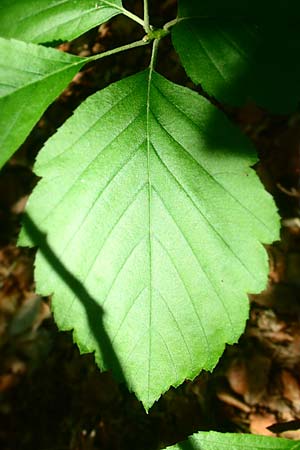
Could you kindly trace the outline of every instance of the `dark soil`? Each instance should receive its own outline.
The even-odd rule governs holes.
[[[174,443],[199,430],[238,431],[300,439],[300,217],[300,115],[273,116],[250,103],[239,109],[218,105],[253,140],[261,159],[257,170],[265,186],[274,196],[283,219],[282,240],[269,247],[270,263],[269,287],[262,294],[251,297],[251,312],[246,331],[238,344],[227,349],[213,374],[202,374],[193,382],[187,382],[178,389],[170,389],[147,414],[133,394],[129,393],[125,386],[117,384],[110,373],[100,373],[91,355],[80,356],[70,334],[59,333],[52,319],[48,299],[41,299],[34,293],[33,272],[34,250],[16,248],[16,241],[26,200],[36,181],[31,169],[36,154],[46,140],[87,96],[111,83],[145,68],[149,62],[149,49],[141,48],[103,60],[86,68],[75,77],[71,84],[43,116],[26,141],[0,174],[0,410],[0,449],[5,450],[154,450]],[[126,19],[118,17],[69,44],[62,44],[59,49],[84,56],[101,52],[138,39],[143,35],[139,27]],[[195,88],[187,78],[167,37],[161,48],[158,63],[159,71],[177,83]],[[157,27],[176,16],[175,1],[153,2],[152,16]],[[137,5],[143,2],[127,1],[128,8],[141,15]],[[292,422],[284,426],[274,426],[271,431],[267,428],[277,422]]]

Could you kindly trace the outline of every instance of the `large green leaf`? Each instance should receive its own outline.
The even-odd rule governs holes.
[[[227,343],[235,343],[243,330],[248,313],[248,293],[261,291],[265,286],[268,269],[267,257],[261,242],[268,243],[278,238],[278,219],[272,198],[265,192],[251,166],[255,161],[255,155],[247,140],[229,122],[226,117],[207,101],[188,89],[175,85],[157,74],[146,71],[112,85],[85,101],[38,155],[35,172],[42,178],[29,200],[27,211],[30,220],[21,235],[20,245],[41,245],[36,260],[35,278],[38,292],[44,295],[53,293],[53,311],[59,327],[64,330],[74,329],[74,337],[82,352],[95,351],[96,360],[101,368],[111,367],[117,376],[123,375],[131,389],[136,392],[147,410],[170,385],[177,386],[187,378],[194,378],[201,369],[212,370]],[[95,337],[97,327],[104,330],[102,340]],[[112,347],[107,351],[108,341]]]
[[[7,38],[14,38],[29,42],[39,43],[43,43],[60,40],[71,40],[96,26],[125,11],[120,0],[76,0],[1,0],[0,7],[0,36]]]
[[[25,139],[42,114],[62,91],[85,63],[84,59],[52,49],[19,41],[0,38],[0,53],[2,61],[0,67],[0,167],[3,165]]]
[[[291,440],[278,438],[246,434],[221,433],[210,431],[212,432],[200,432],[189,437],[188,440],[167,448],[170,450],[249,450],[300,450],[300,443]]]
[[[229,3],[216,0],[193,1],[181,0],[179,14],[180,20],[173,30],[173,41],[188,74],[195,84],[200,84],[211,95],[222,101],[230,104],[239,105],[250,99],[255,101],[261,106],[280,112],[286,112],[296,109],[300,98],[300,61],[297,56],[300,51],[300,34],[299,30],[300,16],[300,9],[299,4],[292,3],[288,6],[283,2],[277,1],[271,9],[268,2],[260,2],[261,6],[256,8],[253,2],[244,2],[233,0]]]

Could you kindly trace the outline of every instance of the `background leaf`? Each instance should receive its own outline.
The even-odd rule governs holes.
[[[0,108],[1,112],[0,119],[0,168],[14,152],[23,142],[48,106],[54,101],[85,63],[84,59],[52,49],[19,41],[0,38],[0,51],[2,62],[0,66]]]
[[[255,154],[248,142],[228,120],[206,100],[188,89],[175,85],[155,73],[146,71],[112,85],[86,100],[39,154],[34,171],[42,178],[29,200],[27,214],[30,219],[21,234],[20,245],[40,245],[36,260],[35,278],[38,292],[44,295],[53,294],[52,304],[57,323],[62,330],[74,329],[74,337],[82,352],[94,352],[100,368],[112,368],[116,376],[126,379],[130,389],[134,390],[147,410],[170,385],[178,386],[187,378],[194,378],[202,369],[213,370],[226,344],[236,342],[243,330],[248,313],[247,292],[258,292],[264,288],[268,271],[267,255],[260,242],[267,243],[278,238],[278,219],[272,198],[265,192],[251,166],[255,161]],[[96,329],[104,329],[105,339],[98,335]],[[105,342],[110,342],[111,348],[107,351]]]
[[[253,100],[263,107],[268,108],[276,112],[287,112],[296,109],[300,98],[300,62],[297,56],[300,51],[300,35],[299,28],[300,14],[299,5],[277,2],[270,8],[269,3],[259,2],[263,5],[256,9],[253,2],[237,2],[233,0],[226,6],[217,0],[200,2],[192,2],[181,0],[179,14],[181,18],[187,17],[178,23],[172,30],[174,45],[179,54],[187,73],[195,84],[201,84],[205,91],[223,102],[239,106],[249,100]]]
[[[40,43],[45,43],[60,40],[72,40],[92,28],[105,22],[116,15],[122,13],[123,9],[121,0],[37,0],[1,0],[0,9],[0,36],[7,38],[14,38],[29,42]]]
[[[300,450],[300,443],[291,440],[264,436],[229,433],[221,433],[210,431],[212,432],[200,432],[189,437],[186,441],[167,448],[170,450],[246,450]]]

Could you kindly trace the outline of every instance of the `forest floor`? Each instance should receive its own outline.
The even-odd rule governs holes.
[[[238,431],[300,439],[300,183],[300,115],[273,116],[249,103],[238,109],[221,107],[228,115],[252,140],[258,151],[261,161],[256,168],[264,184],[276,200],[282,219],[282,239],[268,248],[270,259],[269,285],[261,295],[250,296],[251,310],[246,330],[238,344],[227,348],[213,374],[203,373],[192,382],[186,382],[178,389],[170,389],[146,414],[138,400],[122,385],[118,385],[109,372],[100,373],[91,355],[80,356],[77,347],[73,344],[71,334],[58,332],[50,312],[50,299],[41,298],[34,293],[33,270],[34,250],[18,248],[16,244],[22,214],[29,194],[37,181],[31,169],[37,152],[45,141],[87,96],[115,81],[145,68],[149,62],[149,52],[143,48],[103,60],[81,71],[55,103],[48,109],[26,141],[0,174],[0,446],[1,450],[155,450],[172,444],[199,430]],[[69,44],[62,44],[59,49],[83,56],[87,56],[116,47],[142,36],[140,29],[125,19],[118,17]],[[161,49],[158,61],[159,71],[173,81],[194,88],[181,68],[170,42],[167,38]],[[156,3],[153,13],[158,26],[175,16],[174,0]],[[128,1],[129,7],[134,8],[136,2]],[[276,424],[271,431],[268,427]]]

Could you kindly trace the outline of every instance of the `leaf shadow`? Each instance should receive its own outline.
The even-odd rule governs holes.
[[[211,26],[208,20],[200,34],[206,39],[206,43],[211,39],[213,43],[220,43],[216,53],[211,55],[211,63],[215,62],[214,58],[217,54],[216,68],[226,75],[224,80],[216,83],[214,90],[209,83],[194,85],[193,89],[206,98],[214,108],[207,117],[204,153],[216,159],[222,171],[223,156],[234,158],[249,157],[250,166],[254,169],[267,190],[273,195],[281,214],[298,214],[300,202],[296,198],[291,206],[287,206],[286,195],[279,192],[278,184],[291,188],[298,186],[299,180],[288,166],[294,165],[291,145],[282,141],[280,127],[285,127],[287,133],[293,134],[292,127],[299,130],[299,122],[295,122],[300,110],[300,60],[294,57],[300,52],[300,35],[299,31],[300,11],[300,4],[295,2],[287,8],[270,10],[266,22],[260,16],[253,22],[249,20],[240,22],[223,18],[217,22],[216,26]],[[230,59],[227,55],[238,42],[242,43],[234,58]],[[245,54],[244,62],[237,55],[242,49]],[[224,124],[225,116],[228,123],[227,132]]]
[[[225,3],[217,0],[202,3],[195,0],[181,3],[181,17],[187,17],[192,20],[183,20],[175,26],[173,35],[174,43],[181,42],[183,62],[190,67],[189,72],[196,83],[195,78],[203,79],[197,83],[203,83],[202,89],[222,103],[238,107],[249,101],[254,102],[260,107],[281,114],[292,112],[298,107],[300,98],[299,80],[300,74],[300,61],[294,56],[299,54],[300,48],[300,36],[299,32],[300,10],[299,2],[292,0],[288,3],[279,1],[272,4],[258,0],[242,2],[235,0],[230,0]],[[190,51],[188,38],[185,43],[181,41],[186,36],[198,43],[194,45],[194,50]]]
[[[215,20],[213,14],[205,20],[193,20],[193,32],[199,32],[199,48],[203,47],[203,53],[199,59],[198,72],[199,80],[193,82],[184,69],[183,64],[192,64],[188,41],[182,61],[176,49],[176,27],[184,36],[188,26],[185,21],[180,22],[172,29],[172,58],[181,66],[180,70],[168,71],[162,57],[158,58],[163,67],[162,73],[169,79],[177,84],[186,86],[195,91],[211,105],[211,110],[199,107],[195,122],[205,121],[205,132],[199,141],[199,150],[204,157],[215,159],[218,172],[225,172],[222,166],[227,157],[249,160],[249,165],[258,171],[258,175],[268,191],[276,195],[278,207],[286,209],[286,197],[278,193],[277,183],[290,187],[298,186],[298,177],[286,175],[289,170],[283,166],[289,166],[290,147],[282,152],[282,144],[268,145],[268,140],[275,135],[275,126],[283,126],[291,128],[291,124],[299,116],[300,104],[300,61],[294,56],[300,52],[300,35],[299,31],[300,11],[300,2],[293,2],[287,7],[281,2],[266,8],[266,16],[260,14],[252,18],[248,16],[248,9],[256,11],[251,2],[241,3],[232,0],[232,8],[246,8],[248,18],[240,21],[230,18],[230,10],[220,2],[211,2],[206,5],[209,10],[215,6],[226,13],[223,17],[219,10]],[[186,15],[194,16],[194,9],[206,7],[196,1],[185,2],[185,8],[190,8],[191,13]],[[272,179],[277,159],[282,162],[283,168],[275,173],[276,178]],[[293,208],[298,212],[300,203],[295,200]],[[299,127],[298,123],[293,127]]]
[[[191,439],[188,439],[184,441],[177,444],[177,445],[180,450],[197,450],[195,445],[193,443]],[[200,450],[199,448],[198,450]]]
[[[46,234],[41,231],[27,213],[24,213],[22,222],[25,230],[28,235],[36,245],[43,256],[51,267],[69,288],[81,303],[85,310],[89,326],[93,336],[99,347],[103,360],[104,366],[113,370],[114,376],[121,382],[126,383],[126,379],[119,359],[114,349],[103,322],[104,313],[103,309],[93,297],[89,293],[81,281],[71,273],[58,257],[48,244]]]

